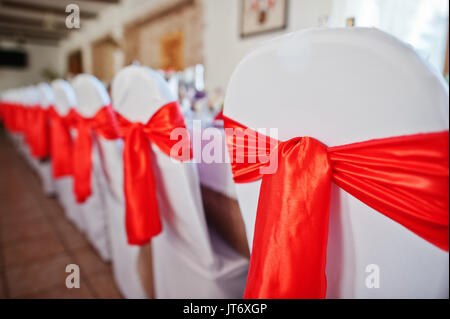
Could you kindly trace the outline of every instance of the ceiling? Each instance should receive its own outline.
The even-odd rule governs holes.
[[[59,41],[67,37],[70,30],[72,32],[77,29],[68,29],[65,24],[66,17],[70,14],[65,12],[66,6],[71,3],[79,5],[80,11],[80,20],[91,20],[96,18],[103,9],[119,4],[120,0],[0,0],[0,40],[5,40],[16,41],[22,43],[34,43],[48,45],[57,45]]]

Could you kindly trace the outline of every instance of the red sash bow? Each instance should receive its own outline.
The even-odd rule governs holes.
[[[268,138],[268,143],[278,155],[278,168],[274,174],[261,174],[259,169],[267,164],[257,160],[251,163],[236,160],[233,156],[239,148],[244,146],[244,139],[227,134],[227,143],[231,154],[233,175],[237,183],[251,182],[262,178],[248,278],[244,298],[324,298],[326,294],[326,278],[325,274],[328,227],[330,189],[331,181],[369,206],[399,223],[424,239],[448,252],[449,245],[449,131],[435,133],[421,134],[380,139],[329,148],[311,137],[294,138],[283,142]],[[267,151],[258,147],[244,147],[244,156],[248,157]],[[242,125],[224,116],[224,128],[247,129]],[[266,138],[264,135],[248,130],[250,138]]]
[[[72,163],[72,149],[73,145],[70,129],[74,122],[74,114],[72,110],[66,116],[62,116],[57,113],[53,107],[50,107],[48,111],[51,120],[50,137],[50,151],[53,177],[57,178],[71,175],[73,171]]]
[[[46,157],[50,155],[50,124],[49,122],[48,109],[38,108],[36,112],[35,120],[35,130],[34,135],[36,136],[35,141],[33,152],[34,156],[41,159]]]
[[[2,102],[2,116],[5,127],[7,129],[12,132],[13,131],[12,117],[13,108],[13,104],[8,102]]]
[[[117,128],[114,124],[115,120],[113,111],[111,105],[102,107],[92,118],[85,118],[80,115],[75,115],[76,119],[76,125],[77,135],[74,144],[74,161],[73,165],[74,191],[77,202],[82,203],[91,195],[92,155],[93,133],[108,139],[115,139],[119,137]]]
[[[149,242],[151,238],[161,232],[162,227],[159,215],[154,174],[152,164],[152,157],[149,142],[156,145],[162,152],[180,161],[185,161],[192,158],[189,137],[180,108],[176,101],[162,106],[150,119],[146,124],[134,123],[117,114],[120,135],[124,138],[124,149],[123,153],[124,165],[124,189],[126,204],[126,227],[129,244],[141,245]],[[180,128],[181,139],[171,139],[172,130]],[[178,149],[177,153],[171,151]]]
[[[25,125],[24,124],[24,106],[19,104],[13,103],[7,103],[4,107],[5,120],[7,128],[12,132],[15,133],[22,133]]]
[[[14,117],[15,108],[17,107],[16,104],[8,102],[2,102],[2,115],[5,127],[11,132],[15,132]]]
[[[3,122],[4,122],[4,108],[5,102],[4,102],[0,100],[0,121]]]
[[[31,150],[31,143],[32,138],[31,133],[31,126],[33,114],[33,107],[29,106],[25,107],[24,106],[22,113],[23,113],[22,117],[22,121],[21,125],[22,127],[21,131],[23,134],[24,141],[29,147]]]
[[[11,131],[15,133],[21,133],[23,129],[24,125],[23,124],[23,120],[24,116],[23,115],[24,111],[24,107],[22,105],[16,104],[15,105],[11,105],[10,111],[11,121]]]
[[[16,108],[16,115],[15,113],[16,119],[16,123],[17,131],[22,134],[22,135],[24,139],[27,143],[28,117],[29,111],[29,107],[26,107],[22,105]]]
[[[17,132],[17,128],[16,125],[15,116],[16,110],[20,107],[16,104],[12,103],[4,103],[3,110],[3,115],[6,128],[11,132]]]
[[[31,153],[34,157],[38,159],[42,159],[48,156],[50,151],[49,148],[49,125],[48,110],[44,109],[39,106],[28,109],[28,117],[27,124],[28,128],[27,135],[27,141],[30,147]]]
[[[31,106],[26,109],[26,141],[29,147],[31,155],[34,156],[35,149],[37,141],[41,138],[40,137],[37,133],[37,125],[39,124],[37,121],[38,115],[41,110],[40,106],[36,105],[35,106]]]
[[[214,118],[214,120],[222,120],[224,119],[223,110],[222,108],[216,115]]]
[[[33,156],[40,159],[49,155],[48,136],[48,125],[47,110],[41,108],[40,106],[26,107],[17,104],[2,102],[0,112],[6,128],[13,132],[19,132],[23,134],[25,141],[28,145]]]
[[[25,143],[27,144],[29,148],[31,153],[32,153],[33,140],[33,120],[35,108],[34,106],[29,106],[24,108],[24,119],[23,134]]]

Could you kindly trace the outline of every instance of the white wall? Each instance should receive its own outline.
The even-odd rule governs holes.
[[[262,41],[269,39],[286,32],[290,32],[304,28],[319,26],[319,17],[331,14],[333,0],[288,0],[288,24],[286,30],[245,38],[240,38],[240,18],[241,0],[204,0],[205,24],[204,40],[205,50],[204,55],[205,59],[206,85],[207,90],[212,90],[219,87],[225,89],[233,71],[241,59],[250,51]]]
[[[286,32],[290,32],[309,27],[315,27],[319,25],[319,17],[330,16],[329,26],[344,26],[346,17],[357,15],[357,21],[365,21],[367,6],[362,11],[363,3],[375,2],[372,0],[288,0],[288,25],[286,30],[244,38],[240,38],[240,18],[241,0],[198,0],[203,2],[205,27],[204,32],[204,49],[206,85],[206,89],[211,91],[217,88],[225,89],[233,71],[241,59],[261,42]],[[84,71],[88,73],[92,72],[91,43],[111,33],[119,41],[123,41],[123,28],[125,24],[134,20],[161,6],[172,3],[179,0],[122,0],[120,5],[111,6],[102,11],[97,19],[93,21],[81,21],[81,29],[75,32],[66,40],[61,43],[59,49],[41,46],[30,46],[30,69],[23,71],[17,71],[0,69],[0,89],[7,87],[29,84],[40,80],[40,72],[44,66],[53,66],[58,73],[65,74],[66,64],[68,54],[77,49],[82,49]],[[117,70],[122,66],[117,65]]]
[[[377,27],[391,34],[412,45],[424,59],[428,61],[441,72],[443,68],[445,55],[448,27],[448,1],[444,0],[301,0],[288,0],[288,26],[286,30],[242,39],[239,35],[241,0],[205,0],[204,4],[205,16],[205,53],[206,88],[210,90],[218,87],[225,88],[235,67],[244,56],[261,42],[286,32],[290,32],[309,27],[318,27],[320,17],[328,16],[328,27],[344,27],[348,17],[356,17],[356,26]]]
[[[448,30],[448,17],[449,5],[448,0],[340,0],[334,0],[332,12],[330,16],[330,26],[337,27],[341,27],[345,26],[346,18],[351,17],[356,17],[356,26],[369,27],[375,27],[389,33],[403,41],[413,46],[419,54],[441,73],[444,67]]]
[[[14,88],[38,83],[44,80],[42,76],[42,72],[44,68],[48,68],[61,75],[63,74],[63,61],[58,47],[32,44],[25,44],[20,46],[20,48],[25,50],[28,54],[28,64],[27,68],[22,69],[0,66],[0,91],[10,88]],[[2,42],[2,48],[17,48],[17,45],[7,42]]]
[[[330,15],[333,0],[289,0],[288,28],[283,31],[241,39],[239,29],[241,0],[198,0],[203,1],[205,25],[204,36],[204,50],[206,78],[206,87],[208,91],[218,87],[225,89],[232,72],[241,58],[261,41],[269,39],[282,33],[319,25],[318,19],[322,15]],[[70,52],[81,48],[83,57],[83,68],[85,72],[92,72],[91,43],[109,34],[113,34],[118,41],[122,40],[123,28],[125,24],[161,6],[177,0],[123,0],[121,4],[104,10],[95,22],[87,22],[81,21],[81,30],[76,32],[67,40],[62,43],[61,52],[65,59]]]

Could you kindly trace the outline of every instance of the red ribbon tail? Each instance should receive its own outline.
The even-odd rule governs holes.
[[[51,130],[51,147],[52,169],[54,178],[56,178],[71,175],[73,170],[72,163],[72,142],[71,138],[70,133],[63,124],[61,119],[56,119],[56,118],[52,121]]]
[[[33,129],[33,146],[32,148],[34,157],[40,159],[47,157],[49,152],[48,143],[48,126],[46,112],[43,110],[36,111],[35,126]]]
[[[152,237],[160,233],[162,229],[162,225],[160,220],[156,192],[156,188],[151,158],[151,153],[149,143],[144,133],[140,124],[134,124],[126,136],[123,157],[124,155],[124,167],[125,171],[124,178],[124,188],[126,200],[126,228],[129,244],[134,245],[142,245],[148,243]]]
[[[296,138],[280,144],[279,162],[278,170],[273,174],[264,175],[261,186],[249,272],[244,298],[326,298],[326,278],[325,274],[326,260],[326,250],[328,234],[329,202],[331,179],[331,167],[325,146],[316,140],[309,138]]]
[[[73,165],[74,187],[74,191],[77,203],[81,203],[85,202],[92,192],[91,189],[92,161],[92,138],[90,128],[82,124],[78,126],[77,135],[74,146],[74,161]]]

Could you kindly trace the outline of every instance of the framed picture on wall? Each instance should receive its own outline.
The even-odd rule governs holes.
[[[288,0],[241,0],[242,5],[241,8],[241,37],[246,37],[258,34],[282,30],[287,27],[287,4]]]

